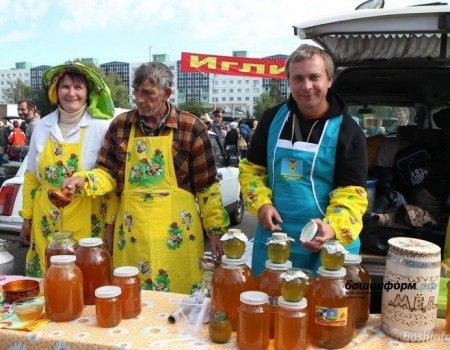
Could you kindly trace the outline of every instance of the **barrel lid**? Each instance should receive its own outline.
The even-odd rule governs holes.
[[[95,296],[99,298],[107,298],[116,297],[120,295],[121,293],[121,288],[117,286],[103,286],[95,289]]]
[[[283,296],[279,296],[278,299],[278,305],[285,308],[289,309],[298,310],[305,309],[307,306],[307,300],[306,298],[302,298],[299,302],[290,302],[285,300]]]
[[[336,278],[342,278],[346,276],[346,269],[343,267],[338,270],[328,270],[326,269],[322,266],[320,266],[318,270],[318,274],[325,277]]]
[[[74,263],[76,260],[76,256],[74,255],[53,255],[55,256],[51,256],[50,259],[51,264],[56,264],[54,265],[63,264]]]
[[[292,262],[288,260],[286,263],[282,263],[280,264],[274,263],[269,260],[266,260],[265,265],[265,266],[267,269],[276,270],[282,270],[280,271],[286,270],[292,268]]]
[[[139,270],[137,267],[131,266],[120,266],[122,267],[118,267],[113,270],[113,275],[119,277],[128,277],[135,276],[139,274]]]
[[[98,246],[103,244],[103,242],[101,238],[95,237],[90,237],[88,238],[83,238],[79,240],[79,245],[83,247],[93,247]]]
[[[303,242],[311,241],[315,236],[317,232],[318,226],[316,222],[311,220],[311,221],[308,222],[303,228],[300,235],[300,241]]]
[[[425,255],[429,255],[440,254],[441,248],[435,244],[428,241],[423,240],[414,238],[404,237],[395,237],[388,240],[388,244],[396,250],[404,252],[420,254]]]
[[[250,305],[260,305],[264,304],[268,302],[268,296],[266,293],[258,291],[245,291],[247,292],[242,292],[240,295],[240,301],[243,303]]]
[[[361,264],[362,260],[362,258],[361,256],[356,254],[352,254],[348,253],[349,254],[345,254],[344,262],[344,266],[346,264],[353,265],[357,265]]]

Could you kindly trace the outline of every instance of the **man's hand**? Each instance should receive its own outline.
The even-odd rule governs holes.
[[[274,206],[270,204],[265,204],[259,209],[257,214],[258,220],[263,229],[269,231],[282,231],[280,224],[284,222]]]
[[[72,197],[79,189],[83,189],[84,188],[85,180],[83,177],[76,176],[74,177],[65,178],[61,184],[61,191],[64,191],[68,197]]]
[[[220,260],[224,253],[223,251],[223,247],[221,239],[221,235],[212,235],[210,236],[210,240],[211,252],[214,259]]]
[[[318,227],[316,236],[311,241],[307,241],[302,243],[304,247],[312,251],[312,252],[316,252],[319,251],[326,240],[331,238],[335,238],[335,233],[333,229],[328,224],[323,221],[319,219],[314,219]]]
[[[28,245],[30,244],[31,228],[31,219],[24,219],[23,221],[20,237],[22,239],[23,243]]]

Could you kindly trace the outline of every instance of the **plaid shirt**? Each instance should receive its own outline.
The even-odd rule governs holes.
[[[172,148],[174,165],[178,186],[194,194],[212,183],[218,182],[214,156],[207,129],[199,119],[187,112],[176,109],[172,104],[168,104],[170,108],[166,123],[160,128],[159,135],[169,135],[170,130],[173,130],[173,139]],[[117,180],[118,186],[117,191],[122,192],[125,180],[125,164],[129,139],[132,126],[135,125],[135,137],[149,136],[139,124],[139,110],[132,110],[116,117],[112,122],[106,134],[98,160],[98,166],[108,172]]]

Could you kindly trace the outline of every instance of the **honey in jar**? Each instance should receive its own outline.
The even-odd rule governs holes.
[[[54,232],[52,241],[49,242],[47,246],[45,251],[46,263],[46,269],[48,269],[50,265],[50,260],[51,256],[58,255],[75,255],[75,252],[78,247],[78,243],[73,237],[73,233],[69,231],[62,232]]]
[[[345,287],[346,281],[345,282],[346,269],[342,268],[337,271],[327,270],[320,266],[318,271],[318,275],[311,287],[310,300],[308,300],[310,314],[308,332],[310,337],[311,343],[315,346],[328,349],[335,349],[343,347],[350,343],[354,335],[355,329],[355,300],[348,297],[348,291]]]
[[[273,232],[271,237],[268,238],[267,245],[267,250],[268,258],[272,263],[281,264],[286,263],[290,256],[291,245],[290,241],[295,241],[285,233],[281,232]]]
[[[230,259],[240,259],[244,255],[246,244],[248,240],[247,236],[239,229],[229,229],[226,233],[222,235],[221,239],[223,246],[223,250],[226,257]]]
[[[345,255],[347,252],[340,242],[336,239],[327,239],[323,245],[320,253],[321,259],[321,263],[324,268],[328,270],[338,271],[343,267],[344,263]]]
[[[65,322],[73,320],[79,317],[84,307],[83,298],[83,278],[82,273],[75,263],[76,257],[73,255],[57,255],[51,257],[51,266],[46,272],[44,282],[45,308],[47,316],[50,320],[58,322]]]
[[[141,310],[141,289],[140,280],[138,276],[139,271],[138,268],[131,266],[124,266],[118,267],[113,271],[113,279],[112,284],[116,286],[120,287],[122,292],[120,296],[121,303],[122,317],[123,319],[127,319],[136,317],[140,314]]]
[[[298,302],[302,300],[306,293],[308,279],[305,273],[299,268],[291,268],[281,275],[281,294],[286,301],[291,302]]]
[[[79,247],[76,251],[76,262],[83,274],[83,279],[84,301],[85,305],[95,305],[95,290],[99,287],[111,284],[112,277],[111,256],[104,246],[101,238],[82,238],[79,242]]]
[[[226,313],[227,312],[219,311],[214,314],[210,320],[209,325],[209,336],[212,342],[222,344],[228,342],[231,336],[232,330],[232,326],[230,321]]]
[[[294,303],[286,301],[283,297],[279,297],[275,329],[275,339],[274,341],[275,349],[280,350],[303,350],[307,348],[307,330],[308,324],[307,301],[305,297],[299,302]]]
[[[278,305],[278,299],[281,294],[281,284],[282,276],[286,271],[292,267],[291,261],[287,261],[286,263],[282,264],[274,264],[268,259],[265,264],[265,269],[261,274],[259,280],[259,291],[263,292],[267,294],[269,298],[268,300],[270,312],[270,330],[269,334],[270,338],[274,337],[275,316]]]
[[[446,334],[450,334],[450,281],[448,281],[447,284],[447,304],[446,321],[446,325],[445,332]]]
[[[362,264],[361,266],[362,259],[360,255],[352,254],[346,254],[345,256],[344,265],[346,272],[345,280],[347,281],[347,285],[351,285],[351,291],[349,291],[349,298],[355,298],[355,324],[356,328],[361,328],[367,323],[370,313],[370,284],[371,280],[370,275],[366,268]]]
[[[258,291],[248,291],[240,294],[240,301],[238,318],[237,337],[237,343],[240,350],[266,349],[269,344],[270,313],[268,303],[268,294]]]
[[[222,264],[215,269],[212,276],[211,285],[211,315],[218,311],[225,311],[227,314],[231,322],[233,331],[237,329],[238,308],[240,301],[239,297],[242,292],[253,290],[255,285],[251,270],[245,263],[245,259],[230,259],[222,256]]]
[[[115,327],[121,322],[122,316],[120,297],[121,293],[121,288],[117,286],[104,286],[96,289],[95,292],[96,302],[95,300],[96,315],[98,326],[103,327]]]

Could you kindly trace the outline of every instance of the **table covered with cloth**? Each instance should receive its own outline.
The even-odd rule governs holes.
[[[78,319],[70,322],[48,322],[37,330],[29,332],[6,329],[0,329],[0,350],[27,350],[42,349],[49,350],[124,349],[190,349],[194,350],[219,349],[238,349],[235,332],[227,344],[214,344],[209,339],[207,324],[201,326],[199,331],[196,335],[191,334],[185,322],[169,323],[168,316],[176,311],[178,303],[187,295],[148,291],[142,291],[142,312],[137,318],[124,320],[117,326],[112,328],[101,328],[96,325],[95,306],[86,306]],[[438,319],[433,341],[421,343],[406,343],[395,340],[385,335],[381,329],[380,322],[380,315],[371,315],[367,326],[357,331],[353,341],[344,349],[403,349],[407,350],[420,349],[443,349],[450,348],[450,335],[444,335],[445,319]],[[273,340],[271,340],[269,349],[273,349]]]

